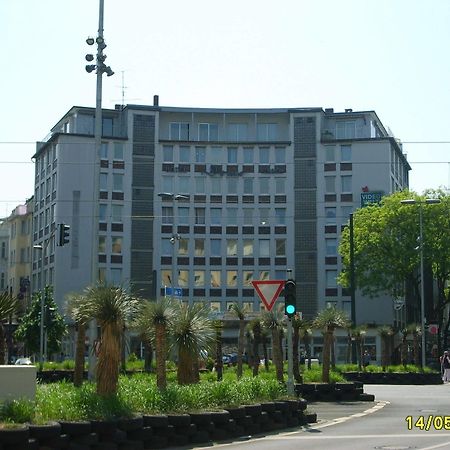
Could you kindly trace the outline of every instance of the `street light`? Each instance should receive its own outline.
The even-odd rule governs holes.
[[[157,195],[163,199],[161,200],[172,200],[172,224],[173,228],[172,235],[170,241],[172,245],[172,270],[171,283],[172,289],[171,296],[173,300],[175,296],[175,276],[176,272],[175,253],[175,246],[176,242],[180,240],[181,236],[176,232],[176,222],[175,205],[175,201],[182,201],[189,200],[189,197],[185,195],[171,193],[166,192],[162,192]]]
[[[422,368],[424,368],[426,364],[425,339],[425,305],[424,272],[424,267],[423,244],[423,204],[435,204],[440,203],[440,199],[427,199],[423,200],[409,199],[404,199],[406,200],[401,200],[400,204],[411,205],[419,205],[419,239],[420,261],[421,290],[421,356]]]

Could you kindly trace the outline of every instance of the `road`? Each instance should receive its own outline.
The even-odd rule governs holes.
[[[365,392],[375,394],[377,400],[373,403],[351,403],[343,405],[321,403],[309,405],[309,409],[318,413],[318,423],[292,431],[240,441],[201,448],[221,448],[245,450],[256,449],[261,450],[270,449],[283,450],[294,449],[321,450],[367,450],[405,450],[409,449],[424,450],[450,449],[450,384],[443,385],[421,386],[365,385]],[[440,418],[448,417],[445,430]],[[411,429],[408,428],[407,416],[412,416]],[[415,424],[420,417],[424,417],[424,423],[419,422]],[[426,431],[420,427],[426,428],[428,423],[430,429]]]

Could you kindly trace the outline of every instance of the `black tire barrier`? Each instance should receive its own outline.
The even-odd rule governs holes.
[[[5,428],[0,431],[0,444],[4,444],[7,445],[11,444],[16,445],[19,449],[21,444],[26,444],[30,436],[29,426],[24,425],[12,428]]]
[[[191,422],[190,415],[188,414],[169,414],[168,417],[167,415],[169,424],[175,426],[173,427],[178,427],[189,426]]]
[[[50,422],[44,425],[40,425],[30,424],[29,427],[30,437],[39,440],[39,441],[45,439],[59,437],[61,434],[61,425],[57,422]]]
[[[167,415],[144,415],[143,418],[145,427],[146,426],[148,426],[156,428],[161,427],[165,427],[169,425],[168,419]]]
[[[437,373],[426,373],[392,372],[345,372],[341,374],[349,381],[357,381],[366,384],[400,384],[431,385],[442,384],[441,374]]]

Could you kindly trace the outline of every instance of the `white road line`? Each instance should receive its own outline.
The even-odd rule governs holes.
[[[303,434],[295,436],[269,436],[261,439],[268,440],[328,440],[351,439],[393,439],[418,438],[443,437],[450,437],[450,433],[436,433],[431,435],[427,433],[417,434],[419,433],[413,434],[391,434],[383,435],[379,434],[361,435],[332,435],[334,436],[326,435],[305,435]],[[423,448],[418,450],[431,450],[442,447],[449,444],[449,442],[435,446]]]
[[[424,448],[418,450],[432,450],[444,447],[449,448],[450,448],[450,441],[447,442],[428,447],[424,447]],[[443,435],[446,436],[448,435]]]

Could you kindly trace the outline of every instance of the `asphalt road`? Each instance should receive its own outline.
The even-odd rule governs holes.
[[[412,449],[423,450],[450,449],[450,384],[432,386],[421,386],[365,385],[365,392],[375,394],[376,402],[326,403],[311,403],[308,408],[318,413],[318,423],[287,432],[252,438],[213,446],[205,446],[200,448],[223,448],[245,450],[256,449],[261,450],[270,449],[283,450],[294,449],[321,450],[349,450],[403,450]]]

